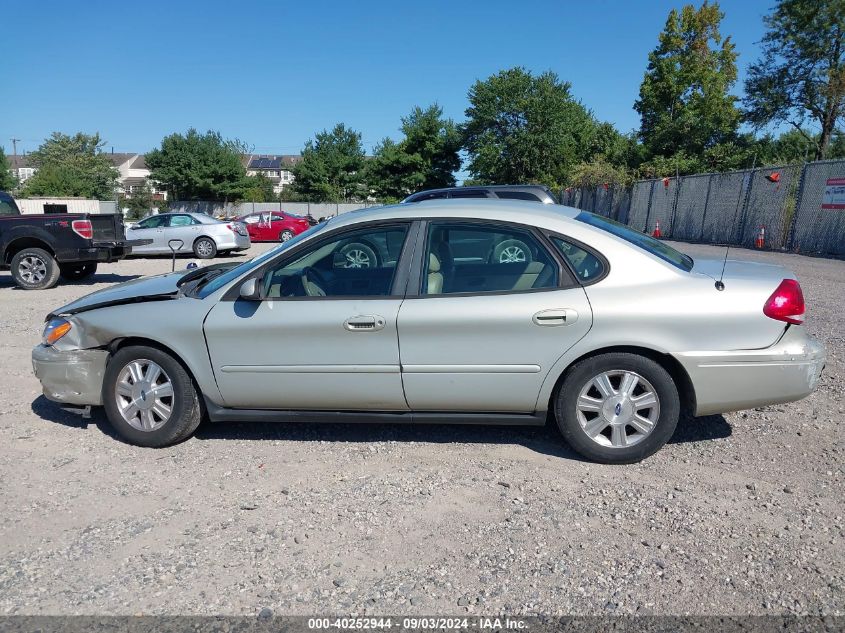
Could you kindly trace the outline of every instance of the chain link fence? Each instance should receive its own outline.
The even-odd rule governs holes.
[[[659,228],[661,237],[685,241],[736,245],[752,248],[781,249],[808,254],[845,256],[845,159],[794,165],[768,167],[725,173],[703,174],[635,182],[629,189],[610,183],[599,187],[567,188],[561,194],[562,204],[597,213],[624,223],[638,230],[652,234]]]

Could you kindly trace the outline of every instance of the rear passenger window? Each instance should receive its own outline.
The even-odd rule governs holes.
[[[558,287],[558,270],[554,259],[529,231],[506,227],[467,225],[448,223],[433,223],[429,229],[422,293],[426,295],[497,292],[515,292]]]
[[[552,237],[552,240],[574,271],[579,281],[584,282],[588,282],[601,276],[605,270],[602,261],[588,251],[562,239],[557,237]]]

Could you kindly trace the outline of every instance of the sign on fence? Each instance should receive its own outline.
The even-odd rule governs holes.
[[[822,203],[822,209],[845,209],[845,178],[831,178],[826,180],[826,186],[823,194]]]

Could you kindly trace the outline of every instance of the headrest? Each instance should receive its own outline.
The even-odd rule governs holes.
[[[429,261],[429,265],[428,272],[431,273],[436,273],[440,272],[441,268],[440,260],[432,253],[430,253]]]

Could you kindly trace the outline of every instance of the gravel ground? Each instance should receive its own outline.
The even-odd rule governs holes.
[[[164,450],[137,449],[114,439],[101,412],[86,421],[45,401],[31,370],[30,349],[39,339],[43,316],[51,309],[95,289],[138,276],[170,270],[168,259],[137,259],[104,266],[92,282],[30,293],[15,289],[7,273],[0,275],[0,385],[0,614],[268,614],[364,613],[661,614],[845,614],[843,418],[845,262],[735,249],[732,256],[785,264],[798,273],[809,307],[808,328],[828,344],[829,364],[816,394],[801,402],[681,422],[672,442],[644,463],[616,468],[584,462],[562,443],[556,429],[250,424],[204,425],[193,440]],[[721,248],[680,245],[691,254],[722,255]]]

